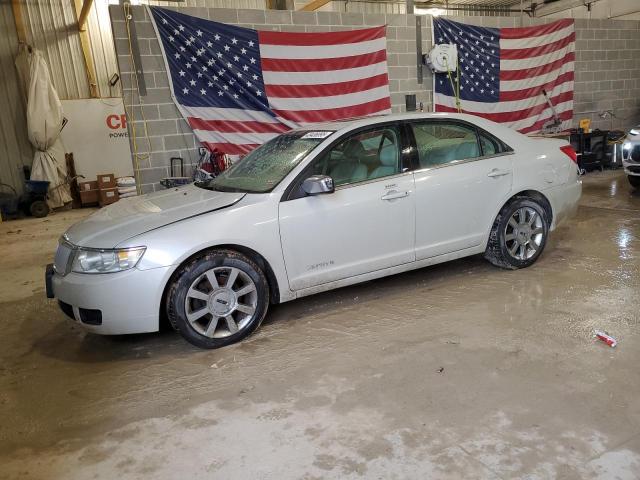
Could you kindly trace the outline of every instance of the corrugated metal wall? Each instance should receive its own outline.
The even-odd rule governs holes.
[[[9,184],[21,193],[23,181],[22,166],[31,164],[33,151],[26,134],[26,120],[25,109],[14,63],[14,59],[18,48],[18,43],[11,3],[0,1],[0,65],[0,97],[2,101],[2,115],[0,115],[0,183]],[[3,187],[1,191],[7,191]]]
[[[118,97],[121,95],[120,84],[118,83],[113,87],[109,84],[109,80],[118,70],[110,20],[108,10],[108,0],[94,0],[94,4],[87,19],[87,28],[90,39],[92,57],[96,73],[96,81],[100,97]]]
[[[22,6],[28,43],[42,51],[48,63],[53,83],[61,99],[89,98],[89,90],[84,61],[76,24],[76,16],[72,0],[22,0]]]

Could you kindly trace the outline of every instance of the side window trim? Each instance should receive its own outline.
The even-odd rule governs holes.
[[[417,171],[421,169],[419,162],[419,158],[416,138],[412,126],[415,121],[403,121],[403,128],[407,143],[403,146],[406,151],[403,150],[403,157],[406,157],[407,161],[407,168],[411,171]]]
[[[416,173],[444,168],[456,166],[462,164],[470,163],[484,160],[503,156],[512,155],[515,153],[513,151],[509,151],[496,154],[459,160],[455,160],[443,165],[437,165],[428,167],[420,168],[414,171]]]
[[[401,144],[402,172],[410,172],[420,168],[418,155],[417,144],[410,121],[402,121],[400,125],[401,133]]]
[[[335,187],[335,191],[348,189],[370,184],[371,183],[386,181],[403,176],[413,174],[413,171],[406,171],[404,172],[399,172],[392,175],[364,180],[359,182],[340,185]]]
[[[513,153],[513,149],[503,141],[494,135],[479,127],[476,127],[477,134],[480,146],[482,150],[483,155],[481,156],[484,158],[489,158],[504,154]],[[481,136],[487,137],[489,139],[493,140],[499,147],[502,151],[498,152],[494,154],[486,155],[484,153],[484,148],[480,139]]]

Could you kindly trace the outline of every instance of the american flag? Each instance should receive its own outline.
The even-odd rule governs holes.
[[[523,133],[537,133],[554,117],[542,91],[546,91],[562,123],[561,129],[569,128],[573,114],[575,42],[574,21],[568,18],[544,25],[518,28],[491,28],[468,25],[442,18],[433,18],[434,44],[455,44],[458,50],[461,106],[463,111],[505,124]],[[446,73],[437,73],[434,77],[434,111],[456,112],[456,104],[450,81]],[[451,74],[455,84],[456,73]]]
[[[229,154],[244,154],[284,131],[306,124],[387,113],[391,110],[386,53],[385,26],[349,31],[315,33],[260,31],[211,21],[156,7],[149,7],[166,63],[174,100],[200,142],[209,149]]]

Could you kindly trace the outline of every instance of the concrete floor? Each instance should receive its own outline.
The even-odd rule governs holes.
[[[620,171],[590,174],[584,178],[584,194],[578,216],[552,234],[544,255],[533,268],[514,272],[498,270],[478,256],[308,298],[274,308],[264,326],[244,343],[216,351],[197,351],[173,333],[104,338],[83,333],[43,296],[43,266],[51,259],[58,235],[87,211],[62,212],[41,220],[31,219],[0,224],[0,325],[0,478],[87,479],[171,479],[182,478],[261,479],[380,478],[389,479],[492,478],[640,479],[640,329],[640,194],[633,193]],[[607,330],[620,341],[614,350],[591,338],[594,328]]]

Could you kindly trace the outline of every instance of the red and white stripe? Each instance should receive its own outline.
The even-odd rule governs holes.
[[[480,116],[509,126],[523,133],[534,133],[540,131],[543,125],[552,119],[553,115],[542,92],[546,90],[564,129],[570,128],[573,112],[574,71],[575,65],[575,33],[573,19],[564,19],[553,23],[533,27],[515,28],[502,28],[500,32],[500,100],[494,103],[476,102],[461,100],[463,112]],[[436,93],[434,97],[436,111],[457,112],[454,98]]]
[[[278,119],[264,112],[240,109],[219,108],[211,107],[192,107],[180,105],[181,110],[199,141],[210,150],[216,150],[231,155],[244,155],[263,143],[278,135],[292,129],[289,125],[284,124]]]
[[[385,26],[359,30],[320,33],[259,31],[261,65],[267,98],[274,117],[265,112],[237,109],[219,109],[207,107],[180,107],[197,137],[206,147],[230,154],[246,154],[256,147],[283,132],[302,125],[380,114],[390,113],[391,109],[386,51]]]
[[[386,49],[385,26],[366,29],[334,32],[279,32],[259,31],[261,63],[267,97],[272,110],[284,123],[298,125],[387,113],[391,111]]]

